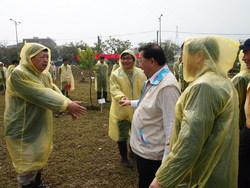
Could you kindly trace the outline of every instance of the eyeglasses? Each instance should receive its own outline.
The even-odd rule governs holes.
[[[123,60],[133,61],[133,58],[129,57],[124,57],[120,59]]]
[[[126,60],[129,61],[133,61],[134,59],[130,56],[125,56],[120,59],[124,61]]]

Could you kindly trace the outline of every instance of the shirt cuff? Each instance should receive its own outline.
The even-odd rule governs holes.
[[[133,100],[129,101],[131,102],[131,107],[136,108],[138,105],[139,100]]]

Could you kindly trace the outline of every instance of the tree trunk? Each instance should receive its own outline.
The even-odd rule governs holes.
[[[91,75],[92,77],[91,72],[89,72],[89,78],[90,82],[89,86],[89,90],[90,102],[91,106],[93,106],[92,95],[92,80]]]

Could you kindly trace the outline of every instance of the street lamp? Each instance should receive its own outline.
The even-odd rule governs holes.
[[[159,19],[159,46],[161,46],[161,18],[163,15],[162,13],[158,19]]]
[[[14,22],[15,28],[16,38],[16,42],[17,54],[18,56],[18,36],[17,29],[17,25],[21,24],[21,22],[19,21],[13,20],[15,19],[10,18],[9,20]]]

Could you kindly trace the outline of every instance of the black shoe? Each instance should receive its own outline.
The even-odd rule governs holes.
[[[40,184],[40,186],[39,184],[37,188],[51,188],[49,186],[43,183]]]
[[[121,160],[121,163],[124,167],[129,168],[133,168],[133,165],[131,161],[127,160]]]
[[[41,182],[40,184],[34,183],[33,183],[26,185],[22,185],[21,188],[49,188],[49,186]]]

